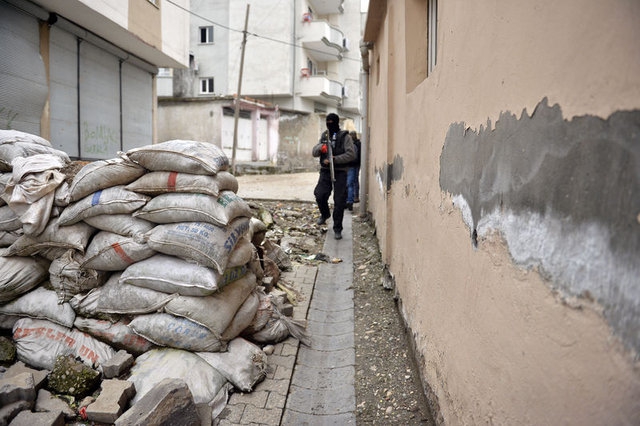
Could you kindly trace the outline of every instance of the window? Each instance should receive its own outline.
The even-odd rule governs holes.
[[[200,79],[200,94],[213,94],[214,92],[214,80],[215,79],[211,78]]]
[[[206,27],[201,27],[199,28],[200,34],[200,43],[205,44],[213,43],[214,39],[214,30],[213,26],[204,26]]]
[[[428,0],[428,72],[430,75],[437,63],[437,0]]]

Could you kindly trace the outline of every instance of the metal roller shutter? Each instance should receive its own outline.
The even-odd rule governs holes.
[[[153,143],[152,126],[153,102],[153,82],[152,75],[147,71],[143,70],[124,61],[122,65],[122,103],[123,150],[126,151],[133,148]]]
[[[80,155],[78,143],[78,109],[77,48],[78,44],[76,36],[52,26],[50,36],[50,94],[51,142],[54,147],[63,151],[76,158]]]

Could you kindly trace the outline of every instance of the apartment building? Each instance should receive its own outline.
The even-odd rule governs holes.
[[[162,121],[159,125],[160,136],[165,139],[186,138],[208,140],[223,147],[229,155],[233,145],[235,94],[240,92],[241,102],[238,127],[237,156],[239,161],[285,162],[292,168],[313,166],[310,150],[324,127],[324,116],[332,111],[347,119],[346,124],[354,129],[360,129],[361,91],[360,79],[361,61],[359,46],[363,24],[360,0],[284,0],[280,1],[258,0],[249,2],[225,0],[190,0],[190,63],[188,69],[164,69],[158,75],[158,91]],[[246,20],[247,26],[246,40],[244,30]]]
[[[188,0],[115,0],[111,1],[91,0],[0,0],[0,128],[19,130],[40,135],[51,141],[53,146],[68,153],[71,157],[89,160],[112,158],[119,152],[156,142],[156,76],[158,67],[188,67],[188,15],[178,5],[188,5]]]

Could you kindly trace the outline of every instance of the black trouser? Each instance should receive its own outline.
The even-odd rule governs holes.
[[[332,186],[330,171],[328,168],[321,168],[318,182],[315,188],[314,193],[318,207],[323,218],[329,218],[331,214],[328,201],[333,189],[334,210],[333,215],[333,230],[341,233],[343,217],[347,198],[347,170],[335,170],[335,181]]]

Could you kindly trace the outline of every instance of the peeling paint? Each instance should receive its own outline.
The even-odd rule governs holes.
[[[502,113],[493,129],[490,122],[476,131],[464,127],[463,122],[450,125],[441,157],[440,188],[454,195],[454,203],[460,208],[473,240],[476,230],[479,236],[498,229],[505,238],[514,262],[525,267],[537,267],[553,286],[573,296],[592,294],[604,308],[604,315],[626,344],[640,354],[640,226],[638,219],[640,208],[640,111],[618,111],[606,119],[593,116],[583,116],[565,120],[558,105],[549,106],[545,97],[530,116],[524,110],[519,118],[509,112]]]
[[[393,163],[389,164],[385,164],[383,167],[375,169],[376,176],[378,176],[379,183],[382,183],[386,189],[384,190],[388,191],[390,190],[393,182],[401,180],[404,172],[403,158],[398,155],[394,157]]]

